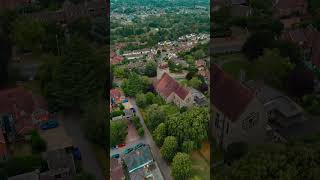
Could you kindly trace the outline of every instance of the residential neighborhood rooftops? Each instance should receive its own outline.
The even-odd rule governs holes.
[[[155,82],[154,86],[155,86],[156,91],[159,92],[160,95],[163,96],[167,97],[171,95],[173,92],[177,94],[181,99],[185,99],[189,92],[181,85],[174,79],[166,73],[164,73],[159,81]]]
[[[244,86],[239,82],[234,79],[230,76],[223,72],[221,68],[214,64],[213,66],[212,81],[213,90],[212,95],[214,100],[213,103],[216,108],[221,111],[232,121],[236,121],[244,110],[254,97],[252,91],[248,88]]]
[[[133,151],[130,153],[124,156],[124,161],[128,169],[129,173],[130,173],[141,168],[142,168],[147,165],[154,161],[153,158],[151,151],[149,146],[144,146],[137,150]]]

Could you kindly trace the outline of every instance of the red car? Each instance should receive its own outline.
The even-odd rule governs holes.
[[[124,143],[120,144],[119,143],[118,148],[126,147],[125,146],[127,145]]]

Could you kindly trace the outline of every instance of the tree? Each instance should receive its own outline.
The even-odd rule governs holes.
[[[188,154],[179,152],[173,159],[172,166],[172,176],[173,176],[175,180],[184,180],[188,179],[191,175],[192,165],[192,163]]]
[[[193,88],[197,89],[201,86],[202,82],[198,77],[192,77],[190,81],[188,82],[189,86],[193,87]]]
[[[192,151],[195,147],[194,142],[192,141],[184,141],[182,145],[182,151],[186,153],[191,153]]]
[[[46,36],[45,29],[43,25],[39,21],[29,18],[23,17],[25,18],[19,18],[14,22],[13,23],[13,28],[11,36],[15,43],[21,48],[26,48],[33,51],[37,51],[41,50],[41,46]]]
[[[289,58],[284,58],[282,57],[277,49],[266,49],[264,52],[263,56],[259,57],[255,63],[254,61],[254,68],[255,74],[259,77],[257,78],[261,78],[265,80],[272,85],[279,88],[283,88],[283,85],[287,80],[289,73],[293,70],[294,66],[291,62],[290,64]]]
[[[249,154],[245,156],[239,160],[232,163],[231,168],[225,169],[225,173],[219,175],[225,179],[305,179],[314,180],[318,179],[319,173],[319,162],[316,160],[319,156],[319,146],[315,145],[302,144],[280,145],[271,145],[269,144],[266,146],[255,147],[250,150]]]
[[[31,134],[31,140],[32,152],[37,154],[43,152],[45,152],[47,147],[47,145],[45,141],[41,138],[37,131],[33,131]]]
[[[206,56],[205,52],[201,49],[200,49],[196,51],[195,50],[194,55],[195,59],[198,59],[203,58]]]
[[[6,84],[8,80],[8,65],[11,58],[11,42],[6,38],[2,35],[0,35],[0,88]]]
[[[142,93],[140,93],[136,95],[136,103],[139,107],[144,108],[148,105],[146,95]]]
[[[146,111],[146,116],[147,124],[150,130],[153,132],[158,125],[163,122],[164,122],[166,117],[164,112],[162,108],[158,105],[156,104],[152,104],[154,105],[149,106]]]
[[[250,35],[250,36],[247,40],[243,46],[242,50],[244,54],[248,57],[249,60],[252,60],[257,58],[262,55],[265,48],[267,48],[271,47],[272,42],[273,38],[272,34],[269,32],[257,32]]]
[[[104,64],[104,59],[102,55],[95,52],[88,42],[79,37],[73,39],[68,45],[66,53],[61,57],[56,57],[52,56],[46,57],[46,61],[40,68],[38,76],[43,95],[46,97],[50,108],[58,109],[65,108],[65,109],[72,108],[80,109],[90,102],[95,102],[99,99],[103,98],[107,75],[107,68]]]
[[[164,123],[160,123],[157,127],[153,132],[153,136],[155,141],[157,145],[161,147],[165,138],[167,135],[167,131],[166,127]]]
[[[88,104],[82,117],[82,126],[88,139],[94,143],[98,144],[106,148],[107,148],[107,143],[108,133],[109,129],[107,121],[108,117],[106,109],[107,109],[106,103],[102,102],[95,102],[97,103],[92,103]]]
[[[121,121],[111,121],[110,124],[110,147],[116,146],[118,144],[122,143],[124,141],[127,134],[127,126],[125,122]]]
[[[150,82],[147,77],[139,76],[138,74],[134,73],[130,73],[128,79],[124,79],[122,84],[122,88],[124,92],[127,96],[135,97],[137,93],[145,93],[147,90],[150,84]]]
[[[173,136],[169,136],[165,138],[163,145],[160,150],[160,152],[164,159],[170,162],[171,162],[175,155],[178,147],[177,141],[175,137]]]
[[[208,111],[206,108],[194,107],[192,108],[191,108],[187,111],[181,114],[173,114],[169,116],[165,122],[168,131],[168,135],[171,136],[175,136],[177,139],[179,144],[181,144],[185,141],[193,141],[195,146],[195,148],[199,148],[202,142],[208,138],[208,124],[209,122]]]
[[[127,73],[127,69],[123,67],[117,66],[113,68],[113,75],[114,73],[115,77],[120,78],[126,78],[127,76],[126,71]]]
[[[285,57],[289,57],[291,62],[297,64],[302,60],[302,54],[301,50],[298,45],[297,45],[290,41],[282,40],[278,40],[276,41],[275,42],[275,48],[279,49],[280,53],[281,56]]]
[[[141,126],[138,130],[138,133],[141,138],[144,134],[144,130]]]
[[[145,75],[149,77],[153,77],[157,75],[157,63],[153,61],[149,61],[146,65],[145,70]]]
[[[149,92],[146,94],[146,101],[148,105],[154,104],[153,103],[155,96],[153,93]]]

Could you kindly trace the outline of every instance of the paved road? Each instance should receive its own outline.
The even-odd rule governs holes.
[[[135,99],[131,98],[129,100],[136,111],[136,115],[140,118],[140,121],[144,129],[145,134],[144,137],[145,142],[150,145],[151,150],[155,160],[156,160],[157,163],[163,176],[165,180],[173,180],[172,176],[171,175],[171,170],[169,166],[165,160],[162,157],[160,153],[160,151],[158,147],[153,140],[152,136],[145,124],[144,120],[136,104]]]
[[[95,175],[96,179],[99,180],[106,180],[106,178],[103,174],[95,155],[94,150],[89,142],[84,135],[84,133],[81,129],[80,124],[80,117],[77,115],[73,114],[71,115],[66,115],[64,119],[64,123],[65,129],[68,135],[72,138],[74,145],[74,146],[79,147],[82,155],[82,166],[84,170],[94,175]]]

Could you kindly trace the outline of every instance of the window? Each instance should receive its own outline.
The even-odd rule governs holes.
[[[245,130],[251,129],[251,128],[255,126],[259,119],[258,115],[259,117],[259,114],[254,112],[250,114],[249,115],[246,119],[245,118],[242,124],[242,128]]]

